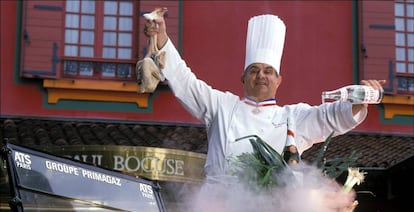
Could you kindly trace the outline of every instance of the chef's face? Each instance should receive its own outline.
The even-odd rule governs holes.
[[[276,92],[282,80],[282,77],[278,75],[273,67],[269,65],[262,63],[254,63],[248,66],[243,76],[242,77],[242,81],[244,84],[245,91],[247,96],[254,98],[258,101],[266,100],[271,98],[275,98]]]

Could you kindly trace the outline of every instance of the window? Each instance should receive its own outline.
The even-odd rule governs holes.
[[[135,62],[134,51],[134,35],[133,31],[134,21],[134,3],[131,1],[120,0],[116,1],[108,1],[73,0],[71,1],[66,1],[65,14],[64,51],[63,73],[65,77],[75,77],[99,79],[103,78],[108,79],[131,78],[133,74],[131,71]]]
[[[395,53],[396,65],[395,67],[397,79],[397,91],[401,93],[410,93],[414,92],[414,1],[396,1],[394,9],[395,17],[395,46],[396,50]]]
[[[86,104],[90,101],[125,102],[135,103],[142,108],[149,108],[149,94],[136,94],[139,86],[136,82],[136,76],[134,71],[136,61],[146,53],[148,39],[142,32],[144,18],[140,15],[154,10],[154,1],[120,0],[77,0],[55,1],[31,0],[21,2],[19,10],[22,14],[21,58],[20,76],[26,78],[43,79],[42,86],[47,90],[47,103],[52,104],[58,104],[59,100],[76,101],[80,100]],[[180,36],[179,27],[173,26],[180,26],[179,21],[180,1],[164,1],[163,5],[169,8],[168,18],[173,27],[169,27],[169,33],[173,42],[177,43]]]

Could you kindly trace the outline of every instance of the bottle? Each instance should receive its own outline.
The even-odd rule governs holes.
[[[376,104],[380,103],[383,97],[383,89],[379,90],[377,90],[369,86],[363,85],[350,85],[331,91],[326,91],[322,92],[322,103],[328,102],[329,100],[334,101],[338,100],[343,101],[347,101],[353,104]]]

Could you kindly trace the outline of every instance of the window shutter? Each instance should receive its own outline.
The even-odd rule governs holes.
[[[392,82],[390,82],[393,77],[394,71],[394,66],[393,62],[395,57],[395,44],[394,5],[394,1],[360,1],[360,31],[360,45],[361,49],[360,54],[360,69],[361,79],[391,79],[387,81],[389,87],[385,86],[386,91],[393,91]]]
[[[64,25],[63,18],[63,14],[65,1],[23,1],[23,15],[21,53],[21,76],[31,78],[58,78],[61,69],[60,60],[60,52],[62,52],[62,47],[60,46],[63,42],[63,29]]]

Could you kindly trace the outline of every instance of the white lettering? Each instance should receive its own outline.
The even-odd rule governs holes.
[[[153,191],[151,186],[149,185],[140,183],[140,190],[144,198],[145,197],[150,199],[154,199]]]
[[[168,159],[167,158],[166,163],[168,169],[167,170],[167,174],[174,174],[174,162],[176,162],[172,159]]]
[[[30,165],[31,163],[30,155],[18,152],[15,152],[15,161],[21,162],[26,164]]]
[[[146,157],[142,159],[141,164],[142,170],[145,172],[152,172],[153,170],[152,162],[155,158],[156,159],[158,158],[151,157]]]
[[[113,168],[114,170],[118,170],[120,171],[125,169],[125,167],[123,163],[124,162],[124,158],[123,157],[118,155],[114,155],[113,157],[114,161],[114,165]]]
[[[101,165],[102,159],[103,156],[101,155],[92,155],[92,163],[94,164]]]
[[[91,155],[72,155],[74,156],[66,155],[64,156],[68,157],[73,158],[73,159],[81,161],[98,165],[102,165],[102,159],[103,155],[93,154]]]
[[[125,166],[128,171],[137,171],[140,167],[140,165],[139,158],[135,156],[128,156],[125,161]],[[135,165],[135,168],[131,168],[130,162],[131,162],[135,163],[131,165]]]
[[[50,161],[46,160],[45,163],[47,169],[64,173],[76,175],[78,176],[79,175],[79,171],[77,167],[71,166],[66,164],[55,162]]]
[[[20,162],[16,162],[16,165],[17,167],[29,170],[31,170],[31,166],[28,164],[22,163]]]
[[[140,171],[147,173],[155,172],[160,174],[177,175],[184,176],[184,160],[178,160],[169,158],[162,160],[156,157],[145,157],[141,159],[136,156],[129,156],[125,158],[119,155],[113,155],[114,163],[113,169],[120,171],[135,172]]]
[[[176,175],[180,175],[184,176],[184,161],[180,160],[177,160],[175,164],[176,165],[175,168],[175,172],[174,174]]]
[[[86,170],[82,169],[82,176],[93,180],[104,182],[110,184],[116,185],[118,186],[122,186],[120,178],[118,178],[100,173],[88,170]]]
[[[31,165],[32,161],[31,160],[30,155],[22,153],[16,151],[15,154],[14,159],[17,167],[29,170],[31,170]]]
[[[161,159],[153,156],[148,156],[140,159],[139,157],[132,155],[125,157],[121,155],[113,155],[113,170],[132,172],[138,172],[151,173],[153,172],[159,174],[174,175],[185,176],[184,169],[185,161],[172,158],[165,158]],[[86,162],[91,162],[94,164],[100,165],[104,159],[103,160],[103,155],[97,154],[93,154],[91,155],[76,155],[70,156],[74,159],[79,160]],[[63,170],[68,168],[55,164],[53,169],[63,172],[71,171],[69,170]]]
[[[82,160],[83,162],[87,162],[88,155],[80,155],[82,156]]]

